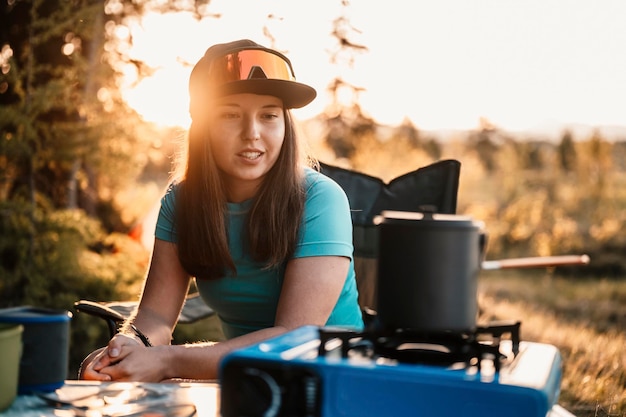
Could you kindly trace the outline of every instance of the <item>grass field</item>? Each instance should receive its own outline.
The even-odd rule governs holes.
[[[552,344],[559,348],[564,359],[564,374],[560,404],[578,417],[626,417],[626,348],[626,280],[575,280],[557,277],[543,271],[522,272],[516,271],[491,271],[482,273],[479,283],[479,299],[483,320],[498,319],[519,319],[522,323],[522,339]]]

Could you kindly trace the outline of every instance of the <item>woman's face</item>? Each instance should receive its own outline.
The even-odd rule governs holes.
[[[253,197],[266,175],[277,161],[285,136],[285,121],[282,100],[273,96],[250,94],[232,94],[216,100],[216,105],[211,113],[209,127],[210,143],[217,167],[221,173],[226,188],[229,201],[240,202]]]

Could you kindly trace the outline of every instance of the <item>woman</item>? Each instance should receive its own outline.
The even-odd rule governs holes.
[[[360,329],[363,325],[357,295],[352,258],[352,229],[348,201],[342,189],[328,178],[302,164],[289,109],[302,107],[312,101],[316,94],[313,88],[295,81],[290,61],[284,55],[247,40],[211,46],[194,68],[190,78],[190,112],[192,120],[184,174],[168,190],[162,201],[152,259],[137,312],[107,346],[91,355],[84,363],[81,374],[84,379],[160,381],[173,378],[196,379],[215,379],[221,359],[232,350],[264,340],[304,325],[332,325]],[[218,313],[227,341],[170,346],[171,336],[193,276],[202,298]]]

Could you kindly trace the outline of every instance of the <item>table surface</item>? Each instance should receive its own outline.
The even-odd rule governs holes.
[[[1,417],[13,417],[84,416],[88,417],[150,415],[166,416],[173,415],[179,416],[214,417],[219,416],[219,385],[215,383],[191,383],[187,382],[167,383],[105,383],[69,380],[53,393],[44,394],[50,401],[43,399],[36,395],[19,395],[8,410],[0,413]],[[51,403],[55,400],[65,400],[72,401],[81,408]]]
[[[164,416],[215,417],[219,416],[219,385],[215,383],[178,382],[164,383],[105,383],[67,380],[65,385],[53,393],[49,393],[47,397],[69,400],[83,399],[81,404],[93,407],[87,410],[58,405],[56,406],[35,395],[18,396],[10,408],[0,413],[0,417],[69,417],[138,416],[145,415]],[[576,417],[561,406],[555,405],[547,417]],[[148,392],[153,395],[143,398],[119,401],[116,394],[127,393],[141,397],[142,392]],[[168,407],[174,407],[171,412],[163,412]],[[177,410],[175,406],[188,406]],[[139,409],[131,407],[152,407]]]

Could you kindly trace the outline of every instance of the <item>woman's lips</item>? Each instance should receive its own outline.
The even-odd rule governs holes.
[[[238,155],[246,159],[251,160],[255,160],[259,158],[260,158],[263,153],[259,151],[245,151],[238,154]]]

